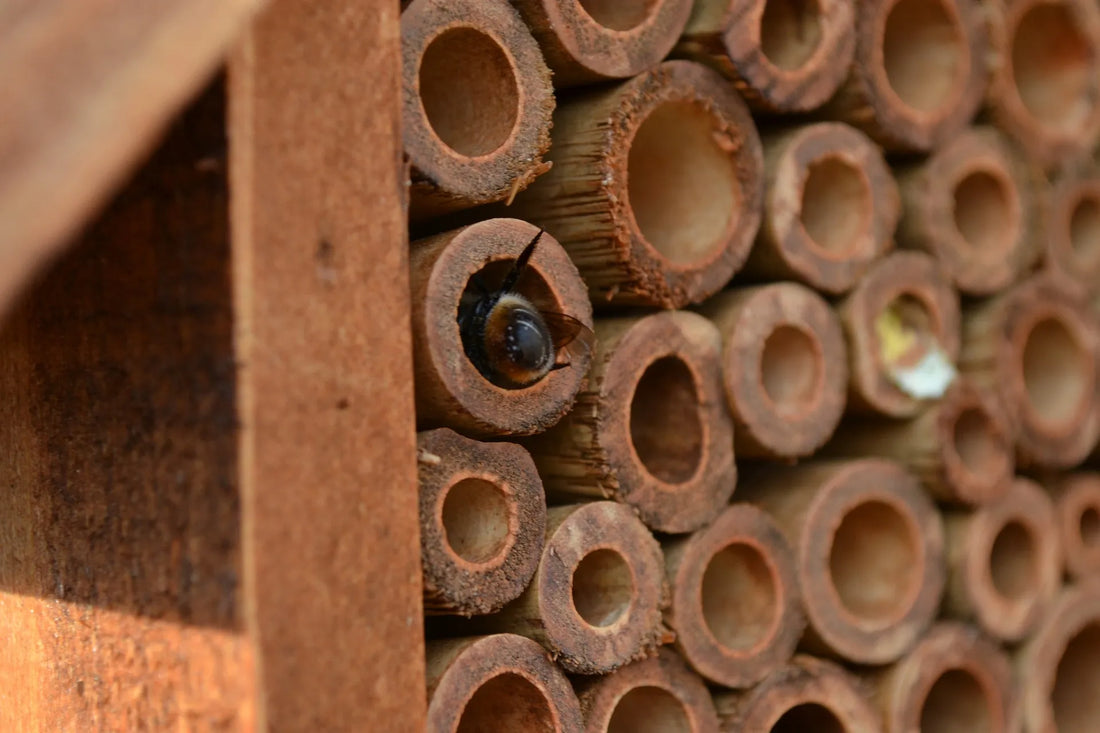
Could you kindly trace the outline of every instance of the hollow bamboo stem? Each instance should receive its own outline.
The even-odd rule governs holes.
[[[1072,281],[1087,295],[1095,293],[1100,285],[1100,169],[1090,165],[1083,165],[1063,171],[1049,191],[1045,238],[1045,262],[1060,274]]]
[[[700,311],[714,322],[721,332],[723,343],[721,365],[726,397],[733,414],[738,456],[788,458],[810,455],[828,439],[841,417],[846,400],[848,379],[845,338],[839,321],[827,302],[810,290],[795,283],[778,283],[764,286],[727,290],[709,299]]]
[[[484,443],[465,438],[445,428],[420,433],[417,438],[420,509],[420,529],[425,613],[484,614],[494,612],[519,595],[532,578],[541,555],[546,521],[545,496],[533,461],[523,447],[508,443]]]
[[[900,206],[897,187],[878,147],[865,135],[846,124],[822,121],[763,137],[766,184],[763,219],[757,240],[744,269],[745,277],[753,279],[793,279],[830,294],[840,294],[849,290],[874,261],[891,249]]]
[[[861,664],[883,664],[897,659],[915,643],[937,612],[944,583],[943,532],[940,517],[914,477],[895,464],[878,458],[851,461],[813,463],[794,468],[765,470],[739,488],[740,499],[758,505],[775,519],[794,551],[799,583],[809,624],[802,644],[808,651],[836,656]]]
[[[597,343],[586,387],[578,397],[576,408],[556,427],[528,442],[550,498],[564,499],[614,498],[632,506],[647,525],[661,532],[691,532],[709,521],[729,499],[736,481],[732,423],[723,394],[719,361],[720,337],[715,326],[698,314],[685,312],[664,312],[638,318],[600,319],[596,325]]]
[[[763,512],[750,504],[738,503],[727,508],[713,523],[686,538],[667,541],[664,546],[667,570],[672,590],[672,602],[665,619],[676,635],[676,647],[697,672],[716,684],[738,688],[752,686],[789,661],[805,627],[793,553],[776,524]]]
[[[699,302],[725,285],[746,259],[759,223],[763,189],[761,144],[747,108],[725,79],[709,68],[689,61],[669,61],[624,83],[588,92],[562,104],[554,116],[553,169],[515,199],[513,210],[550,231],[569,252],[585,280],[593,302],[673,308]]]
[[[1075,473],[1052,482],[1052,493],[1055,503],[1055,510],[1066,569],[1072,577],[1083,579],[1100,576],[1100,473]]]
[[[447,426],[475,435],[526,435],[542,431],[559,420],[571,407],[585,375],[590,354],[583,350],[569,354],[571,366],[553,371],[531,386],[512,390],[493,384],[465,354],[458,322],[464,293],[477,293],[476,281],[498,284],[537,231],[532,225],[514,219],[491,219],[412,243],[410,258],[415,391],[418,428]],[[591,310],[583,284],[568,256],[547,232],[542,235],[523,275],[516,285],[518,292],[542,310],[569,315],[590,327],[592,323]]]
[[[542,159],[550,145],[550,129],[554,103],[550,72],[533,37],[514,8],[503,0],[412,0],[401,14],[404,149],[410,165],[410,213],[414,220],[504,199],[524,188],[548,168]]]
[[[755,110],[768,113],[806,112],[821,106],[835,93],[847,74],[855,50],[853,4],[841,0],[703,0],[696,2],[677,52],[717,67],[733,84]]]
[[[513,0],[515,5],[537,39],[554,74],[554,85],[559,88],[613,79],[632,77],[657,65],[671,50],[686,22],[691,9],[691,0],[652,0],[644,3],[622,2],[615,0]]]

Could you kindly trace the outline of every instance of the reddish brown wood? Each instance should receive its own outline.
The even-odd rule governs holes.
[[[648,526],[661,532],[690,532],[708,523],[727,502],[735,487],[737,473],[733,453],[733,426],[722,391],[720,357],[721,338],[715,326],[697,313],[675,311],[634,318],[601,319],[596,322],[597,343],[587,384],[578,396],[576,407],[556,427],[528,442],[550,498],[614,498],[630,505]]]
[[[1082,579],[1093,576],[1100,576],[1100,473],[1075,473],[1054,482],[1051,488],[1055,503],[1056,516],[1066,569],[1071,576]]]
[[[668,591],[661,548],[651,534],[628,507],[614,502],[594,502],[549,509],[545,547],[535,576],[525,592],[497,615],[471,621],[470,628],[515,632],[536,639],[548,649],[557,663],[572,673],[601,674],[651,655],[666,635],[661,623],[661,610],[667,605]]]
[[[425,730],[434,733],[497,730],[563,733],[582,730],[582,718],[577,698],[567,679],[538,643],[509,633],[482,637],[431,642],[427,648],[427,675],[429,704]],[[405,691],[403,699],[407,701],[416,695],[413,691]]]
[[[155,143],[173,114],[208,81],[232,42],[262,4],[261,0],[168,0],[150,3],[139,0],[52,0],[8,0],[0,13],[0,109],[0,280],[0,313],[4,313],[29,277],[71,240]]]
[[[423,730],[425,710],[415,446],[407,255],[400,137],[400,43],[398,9],[355,2],[316,3],[311,0],[275,0],[249,33],[232,62],[230,116],[235,358],[240,367],[238,404],[247,627],[256,646],[262,694],[260,726],[283,730]]]
[[[765,165],[767,177],[764,216],[758,238],[746,264],[745,275],[755,279],[794,279],[831,294],[845,293],[862,277],[872,262],[893,248],[893,236],[900,205],[897,187],[879,148],[866,135],[842,123],[822,122],[764,136]]]
[[[738,90],[755,109],[770,113],[803,112],[817,108],[827,101],[846,78],[855,50],[854,19],[856,11],[853,4],[839,0],[699,0],[695,4],[678,52],[714,65],[732,80]]]
[[[536,37],[554,74],[554,83],[557,88],[634,76],[655,67],[671,50],[685,25],[692,6],[691,0],[650,0],[640,3],[617,0],[515,0],[515,4]]]
[[[627,666],[591,682],[579,682],[578,689],[587,733],[610,733],[674,731],[681,733],[718,733],[719,723],[710,694],[702,679],[692,672],[678,655],[666,646],[653,657]]]
[[[935,256],[955,285],[969,295],[988,295],[1007,287],[1021,277],[1037,258],[1040,249],[1038,195],[1029,166],[1015,147],[992,128],[973,128],[956,136],[919,164],[899,171],[898,176],[904,207],[898,233],[899,245],[925,250]]]
[[[1045,733],[1049,731],[1088,731],[1100,717],[1100,697],[1096,693],[1100,680],[1100,583],[1093,581],[1064,588],[1035,633],[1022,647],[1016,658],[1016,670],[1020,680],[1024,729],[1029,733]]]
[[[669,308],[699,302],[723,287],[746,259],[758,226],[763,195],[762,152],[754,124],[743,101],[720,74],[697,63],[671,60],[622,84],[593,90],[564,102],[555,113],[551,171],[517,197],[511,212],[545,227],[566,248],[577,265],[596,304],[654,305]]]
[[[420,534],[425,613],[456,613],[467,615],[490,613],[517,597],[530,582],[542,553],[546,519],[545,495],[534,462],[522,447],[509,443],[484,443],[465,438],[446,428],[420,433],[417,438],[420,509]]]
[[[1031,157],[1047,167],[1053,167],[1092,149],[1100,136],[1100,12],[1091,0],[1013,0],[1000,3],[986,3],[988,12],[994,13],[1000,30],[997,36],[997,60],[987,99],[995,122],[1026,149]]]
[[[1052,273],[1037,275],[988,300],[969,304],[963,319],[963,347],[959,360],[961,370],[978,384],[998,392],[1017,439],[1017,461],[1021,464],[1063,468],[1075,465],[1090,453],[1100,434],[1100,396],[1097,392],[1097,372],[1100,361],[1100,328],[1074,287]]]
[[[1086,293],[1095,293],[1100,287],[1100,168],[1085,163],[1062,172],[1055,180],[1048,194],[1046,225],[1044,240],[1046,264],[1073,282]]]
[[[725,510],[712,524],[684,539],[666,541],[664,549],[673,598],[666,619],[676,635],[676,646],[693,668],[712,682],[729,687],[750,687],[789,661],[806,625],[792,550],[773,520],[750,504],[736,503]]]
[[[935,350],[940,351],[948,362],[955,363],[960,347],[960,323],[959,298],[941,267],[930,256],[915,252],[897,252],[875,263],[838,308],[848,338],[851,384],[849,401],[853,411],[876,412],[893,418],[910,417],[918,413],[926,402],[903,391],[891,378],[890,368],[912,366]],[[879,323],[888,309],[899,322],[903,331],[912,336],[912,344],[899,359],[888,360],[886,346],[879,334]]]
[[[515,219],[491,219],[413,243],[410,258],[414,362],[416,386],[417,419],[422,429],[445,425],[476,435],[509,434],[527,435],[540,432],[555,424],[570,408],[584,380],[590,355],[583,349],[569,356],[571,367],[556,370],[529,387],[514,389],[500,388],[485,378],[465,355],[457,320],[463,292],[475,288],[470,279],[477,275],[497,285],[538,230],[532,225]],[[549,234],[542,235],[529,262],[529,273],[517,283],[518,290],[542,310],[569,315],[592,327],[592,310],[577,270],[565,252]]]
[[[824,109],[826,114],[860,127],[886,147],[899,150],[928,151],[951,139],[971,120],[983,100],[989,80],[990,35],[985,12],[979,0],[874,0],[860,4],[855,26],[856,49],[849,79]]]
[[[857,680],[840,667],[824,660],[804,655],[796,655],[789,664],[779,669],[752,689],[742,693],[719,693],[715,695],[715,704],[722,721],[722,729],[731,733],[738,731],[837,731],[841,733],[862,733],[882,730],[880,720],[861,690]]]
[[[999,639],[1011,642],[1020,640],[1033,631],[1060,584],[1062,570],[1058,531],[1052,502],[1042,488],[1030,480],[1017,478],[1002,498],[971,513],[952,512],[945,515],[948,567],[948,584],[943,607],[950,616],[974,620],[987,632]]]
[[[777,283],[773,285],[727,290],[709,299],[701,311],[715,322],[723,336],[722,369],[725,393],[734,417],[737,453],[741,456],[777,458],[790,458],[810,455],[828,439],[841,417],[846,401],[848,377],[846,346],[841,324],[827,302],[810,290],[795,283]]]
[[[944,622],[932,627],[924,637],[902,660],[872,677],[876,688],[875,700],[882,711],[888,733],[953,730],[964,731],[1018,731],[1018,703],[1010,661],[1003,651],[973,628],[960,624]]]
[[[914,477],[889,461],[867,458],[845,462],[812,463],[790,469],[772,469],[739,488],[740,499],[755,503],[774,517],[792,547],[809,625],[802,643],[807,650],[837,656],[860,664],[880,664],[896,660],[918,640],[937,613],[944,584],[944,536],[940,517]]]
[[[880,418],[854,418],[842,423],[834,438],[823,450],[824,455],[839,457],[881,456],[897,461],[917,475],[926,489],[939,501],[976,505],[994,502],[1007,491],[1012,481],[1015,465],[1014,437],[997,397],[990,390],[978,388],[965,378],[958,378],[944,396],[914,418],[907,420]]]
[[[554,101],[550,75],[537,44],[517,12],[506,0],[413,0],[401,14],[402,118],[405,151],[410,164],[410,213],[416,219],[509,198],[547,169],[541,158],[551,143],[549,133]]]
[[[259,690],[255,676],[256,658],[243,621],[247,597],[240,584],[246,542],[241,529],[229,234],[225,151],[224,84],[217,83],[180,117],[154,155],[73,245],[27,292],[0,325],[0,455],[0,730],[245,730],[255,728]]]

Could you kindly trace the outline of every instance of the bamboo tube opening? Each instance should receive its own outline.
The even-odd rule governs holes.
[[[1043,125],[1069,133],[1079,130],[1092,115],[1098,100],[1089,92],[1095,81],[1096,49],[1091,46],[1089,39],[1080,29],[1077,19],[1066,4],[1036,3],[1017,22],[1011,42],[1013,80],[1020,99],[1027,111]]]
[[[1070,222],[1070,241],[1074,254],[1083,263],[1094,268],[1096,262],[1100,257],[1100,199],[1086,194],[1077,202],[1072,211]]]
[[[777,580],[774,570],[764,555],[750,544],[736,543],[727,546],[712,556],[704,571],[701,588],[702,613],[708,630],[723,647],[739,651],[751,650],[774,637],[782,610],[777,594]]]
[[[572,598],[574,606],[581,618],[591,626],[604,627],[612,625],[627,612],[634,597],[634,588],[632,572],[624,557],[613,549],[599,549],[584,556],[573,571],[572,580]]]
[[[791,708],[782,715],[770,729],[770,733],[803,733],[807,731],[814,731],[818,733],[847,733],[847,729],[832,710],[822,704],[816,703],[802,703]]]
[[[442,508],[442,520],[447,544],[460,557],[468,562],[478,564],[490,562],[502,555],[515,531],[513,526],[515,519],[507,497],[500,487],[487,480],[475,478],[465,478],[447,489]]]
[[[479,733],[496,730],[555,730],[557,721],[543,692],[533,683],[519,674],[506,673],[491,678],[476,690],[466,705],[456,728],[456,733]]]
[[[953,212],[955,226],[965,242],[975,249],[1005,251],[1012,247],[1017,238],[1019,207],[1013,204],[1014,186],[995,170],[977,170],[971,172],[956,184],[953,194],[954,203]]]
[[[823,385],[823,350],[813,333],[791,325],[783,325],[776,329],[766,338],[761,356],[760,373],[765,392],[782,415],[800,415],[813,409],[822,397]]]
[[[937,112],[952,103],[966,83],[967,48],[965,39],[957,17],[943,0],[900,0],[889,10],[882,43],[883,61],[889,85],[902,102],[923,114]]]
[[[1093,372],[1095,365],[1090,355],[1071,329],[1059,318],[1048,317],[1036,321],[1025,335],[1021,366],[1027,406],[1039,420],[1056,428],[1071,428],[1077,424],[1079,415],[1090,406],[1089,392],[1093,385]]]
[[[627,170],[627,192],[631,210],[641,234],[650,245],[671,262],[679,264],[694,264],[706,259],[725,245],[736,223],[743,196],[733,157],[715,140],[716,120],[708,110],[694,103],[676,101],[660,104],[641,122],[630,145]]]
[[[683,702],[671,692],[656,686],[643,686],[634,688],[621,697],[615,708],[607,727],[607,733],[690,733],[694,730]]]
[[[999,472],[1004,462],[1006,453],[1004,434],[989,412],[979,407],[972,407],[963,410],[955,418],[951,444],[952,448],[959,459],[964,470],[977,479]]]
[[[1069,640],[1058,664],[1054,687],[1051,698],[1057,730],[1063,733],[1090,733],[1095,730],[1100,717],[1100,697],[1097,693],[1100,688],[1100,624],[1094,623],[1085,627]]]
[[[887,624],[909,612],[920,589],[922,580],[920,542],[909,520],[897,508],[883,501],[866,501],[858,504],[845,513],[834,534],[829,559],[830,579],[844,608],[852,614],[872,624]]]
[[[1020,522],[1010,521],[1005,524],[996,536],[990,551],[990,572],[994,587],[1003,597],[1013,600],[1020,599],[1032,593],[1035,587],[1039,573],[1036,540],[1030,527]]]
[[[418,74],[420,99],[431,128],[443,143],[460,155],[474,157],[488,154],[502,147],[513,133],[519,114],[519,90],[513,66],[506,52],[493,37],[472,28],[453,28],[445,31],[432,40],[423,53]]]
[[[853,256],[865,243],[866,233],[871,224],[873,204],[871,191],[866,175],[860,167],[839,156],[829,156],[815,161],[809,165],[802,191],[801,222],[812,243],[830,257],[841,259]]]
[[[659,3],[655,0],[579,0],[579,4],[590,17],[602,26],[617,31],[630,31],[650,19]]]
[[[820,45],[823,37],[821,18],[822,12],[819,0],[766,0],[760,20],[760,47],[766,58],[778,68],[789,71],[797,70],[813,57]]]
[[[667,356],[656,360],[647,367],[635,387],[630,406],[630,439],[635,452],[647,471],[662,481],[675,485],[685,483],[695,476],[703,459],[704,429],[698,399],[698,392],[692,370],[677,356]]]
[[[996,705],[978,679],[968,670],[958,668],[947,670],[939,676],[928,693],[921,709],[919,730],[923,733],[989,733],[997,729],[994,724]]]
[[[1096,506],[1088,506],[1081,512],[1078,524],[1081,541],[1084,546],[1088,549],[1100,548],[1100,507]]]

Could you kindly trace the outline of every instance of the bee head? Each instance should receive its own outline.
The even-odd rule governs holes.
[[[544,319],[536,307],[521,295],[511,293],[502,295],[487,316],[482,336],[488,365],[493,379],[499,386],[514,387],[524,387],[536,383],[551,370],[555,360],[555,349],[550,331]]]

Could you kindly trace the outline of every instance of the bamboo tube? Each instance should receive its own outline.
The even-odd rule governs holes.
[[[508,443],[483,443],[465,438],[445,428],[420,433],[417,438],[422,562],[425,613],[484,614],[494,612],[519,595],[531,580],[541,556],[546,519],[545,497],[535,465],[523,447]]]
[[[1031,157],[1047,168],[1054,167],[1092,149],[1100,135],[1100,14],[1093,0],[1014,0],[995,4],[987,2],[988,10],[997,15],[1000,27],[998,61],[990,86],[987,101],[993,120],[1025,149]]]
[[[945,622],[933,626],[925,636],[903,659],[886,669],[869,676],[876,690],[874,699],[882,712],[887,733],[907,733],[911,731],[1014,731],[1018,729],[1018,716],[1012,670],[1009,660],[1001,650],[974,629],[961,624]]]
[[[746,105],[718,72],[688,61],[669,61],[624,83],[588,92],[561,105],[554,117],[553,169],[517,198],[512,209],[553,233],[578,265],[594,302],[674,308],[701,301],[724,286],[745,261],[759,224],[762,195],[762,153],[759,139]]]
[[[548,167],[541,161],[551,142],[549,133],[554,104],[550,74],[536,42],[514,8],[502,0],[413,0],[401,14],[404,147],[411,168],[410,211],[412,218],[423,218],[504,199],[527,186]]]
[[[979,0],[870,0],[860,3],[855,26],[856,49],[850,77],[823,111],[829,116],[854,124],[891,150],[929,151],[952,138],[971,120],[984,98],[988,81],[989,32]]]
[[[840,667],[824,660],[804,655],[796,655],[789,664],[781,668],[750,690],[736,693],[715,692],[714,699],[724,731],[770,731],[774,733],[801,733],[811,731],[826,733],[873,733],[882,729],[879,719],[854,678]]]
[[[920,478],[926,489],[939,501],[971,505],[983,505],[996,500],[1006,492],[1014,475],[1014,438],[996,396],[988,390],[978,388],[961,377],[950,387],[942,398],[915,417],[908,420],[857,418],[842,423],[834,438],[822,451],[824,456],[851,458],[863,456],[879,456],[897,461]]]
[[[691,10],[691,0],[649,0],[645,2],[623,2],[619,0],[512,0],[541,46],[554,75],[555,86],[559,88],[606,80],[631,77],[650,69],[662,61],[675,44]]]
[[[849,290],[873,262],[893,247],[892,237],[899,214],[900,203],[896,185],[878,147],[862,133],[842,123],[822,122],[767,136],[763,139],[766,173],[766,189],[762,225],[756,242],[743,272],[749,279],[793,279],[833,295]]]
[[[834,655],[860,664],[883,664],[897,659],[914,644],[937,613],[944,582],[943,531],[938,513],[923,492],[916,478],[891,462],[878,459],[809,464],[789,469],[771,469],[742,485],[740,499],[755,503],[774,517],[794,551],[799,583],[809,624],[802,645],[809,651]]]
[[[718,733],[719,727],[718,718],[709,692],[701,679],[670,649],[662,648],[656,656],[626,666],[606,676],[577,683],[587,733]]]
[[[1098,290],[1100,283],[1100,170],[1092,166],[1082,166],[1063,172],[1053,185],[1048,197],[1047,225],[1044,239],[1046,261],[1048,265],[1077,286],[1085,296]]]
[[[660,532],[691,532],[706,523],[727,503],[736,483],[732,423],[723,394],[719,358],[721,338],[716,328],[702,316],[688,312],[662,312],[639,318],[600,319],[596,325],[597,343],[587,384],[579,395],[576,408],[550,431],[528,442],[548,495],[554,499],[614,498],[632,506],[647,525]]]
[[[1011,285],[1031,266],[1038,254],[1038,213],[1030,175],[1025,162],[998,132],[990,128],[972,128],[959,134],[921,162],[897,172],[902,197],[903,212],[898,232],[898,243],[902,246],[924,250],[936,257],[954,284],[968,295],[988,295]]]
[[[780,283],[725,291],[709,299],[701,311],[715,322],[724,339],[721,361],[725,393],[734,418],[735,442],[739,456],[789,458],[810,455],[827,440],[840,419],[845,406],[848,377],[845,340],[839,321],[827,303],[810,290],[794,283]]]
[[[1097,441],[1100,430],[1100,412],[1097,400],[1097,371],[1100,360],[1100,332],[1084,303],[1073,296],[1073,288],[1052,273],[1030,277],[1005,293],[969,306],[963,320],[963,347],[959,362],[961,370],[976,383],[999,393],[1017,440],[1017,463],[1026,466],[1035,464],[1055,468],[1071,467],[1085,458]]]
[[[1052,501],[1039,486],[1027,479],[1017,478],[1000,500],[971,512],[950,512],[945,515],[948,567],[948,581],[943,610],[952,617],[975,620],[986,632],[999,639],[1011,642],[1020,640],[1034,629],[1046,607],[1057,592],[1061,578],[1061,559]]]
[[[1023,646],[1017,657],[1016,670],[1020,678],[1021,702],[1025,730],[1029,733],[1045,733],[1056,730],[1065,733],[1091,733],[1100,719],[1100,624],[1100,583],[1093,581],[1064,588],[1036,632]]]
[[[581,730],[582,718],[577,698],[564,674],[557,668],[538,644],[528,639],[510,634],[499,634],[491,636],[429,642],[427,649],[428,708],[426,730],[435,733],[494,730],[571,732]],[[408,689],[399,694],[413,694]]]
[[[920,371],[925,366],[942,362],[948,370],[958,357],[960,342],[959,298],[939,266],[929,255],[915,252],[896,252],[876,262],[839,306],[839,312],[848,338],[850,378],[849,406],[856,412],[874,412],[896,418],[915,416],[929,399],[941,396],[947,380],[942,370],[932,370],[927,380]],[[920,378],[921,384],[911,383]]]
[[[546,540],[536,575],[524,593],[495,616],[471,620],[472,627],[519,633],[543,643],[560,666],[573,673],[602,674],[652,654],[666,633],[661,623],[662,608],[667,605],[668,589],[664,574],[664,560],[656,540],[628,507],[614,502],[597,502],[549,509]]]
[[[1066,570],[1073,577],[1083,579],[1093,576],[1100,576],[1100,473],[1076,473],[1063,478],[1054,484],[1052,493],[1055,503],[1055,511]]]
[[[421,429],[446,425],[476,435],[525,435],[540,432],[556,422],[569,410],[586,374],[589,354],[583,350],[570,354],[571,366],[549,372],[541,381],[521,389],[507,389],[491,383],[465,355],[457,319],[464,292],[474,292],[476,278],[497,285],[538,230],[523,221],[495,218],[412,243],[410,258],[415,390],[418,425]],[[516,289],[542,310],[569,315],[590,327],[593,319],[583,284],[567,254],[548,234],[543,234]]]
[[[805,627],[793,555],[780,530],[764,512],[749,504],[737,503],[727,508],[712,524],[686,538],[666,541],[664,550],[673,599],[665,619],[676,635],[676,647],[698,673],[712,682],[729,687],[750,687],[789,661]]]
[[[847,74],[855,49],[853,3],[838,0],[697,0],[677,52],[711,64],[732,80],[737,89],[755,110],[772,113],[805,112],[819,107],[833,95]]]

